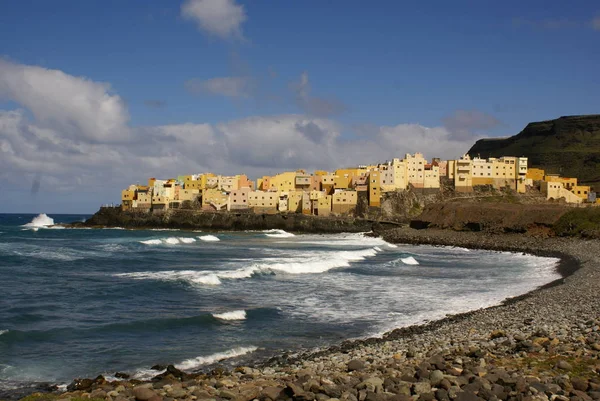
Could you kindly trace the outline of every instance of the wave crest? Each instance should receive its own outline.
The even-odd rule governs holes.
[[[254,346],[250,346],[248,347],[239,347],[228,350],[223,352],[217,353],[207,356],[200,356],[196,358],[188,359],[183,361],[179,364],[175,365],[176,368],[183,370],[193,370],[198,368],[204,365],[208,365],[217,362],[227,359],[233,358],[245,355],[255,351],[259,348]]]
[[[48,216],[44,213],[42,213],[37,216],[33,218],[31,222],[28,223],[23,225],[23,227],[32,228],[36,228],[52,226],[55,224],[54,220]]]
[[[246,311],[244,310],[238,310],[234,311],[226,312],[218,314],[213,312],[212,316],[218,319],[225,320],[245,320],[246,318]]]
[[[419,263],[414,257],[410,256],[409,257],[403,258],[401,258],[401,260],[404,264],[409,265],[419,265]]]
[[[221,240],[217,237],[213,235],[203,235],[205,236],[201,236],[197,237],[202,241],[209,242],[217,242]]]
[[[293,234],[280,229],[272,229],[270,230],[264,230],[263,232],[266,236],[276,238],[288,238],[296,236]]]

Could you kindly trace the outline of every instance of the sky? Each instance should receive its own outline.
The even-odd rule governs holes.
[[[579,114],[600,113],[600,3],[596,1],[422,1],[418,2],[334,0],[329,1],[229,0],[59,0],[19,0],[0,3],[0,213],[94,213],[101,204],[119,203],[121,190],[134,183],[145,183],[148,177],[164,178],[207,172],[248,175],[252,180],[266,174],[299,169],[332,169],[381,162],[421,150],[427,157],[458,158],[479,138],[517,135],[529,122]]]

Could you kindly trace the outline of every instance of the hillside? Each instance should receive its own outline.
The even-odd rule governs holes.
[[[514,156],[525,156],[529,158],[529,166],[543,168],[549,173],[555,173],[571,177],[577,177],[580,182],[592,184],[600,183],[600,115],[587,115],[583,116],[569,116],[547,121],[530,123],[517,135],[503,139],[482,139],[476,142],[468,152],[471,157],[478,156],[484,158],[509,155]]]

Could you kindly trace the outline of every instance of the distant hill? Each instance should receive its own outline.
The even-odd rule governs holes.
[[[518,134],[509,138],[497,139],[482,139],[476,142],[468,152],[471,157],[479,156],[483,158],[507,156],[525,156],[529,158],[529,167],[543,168],[548,173],[554,173],[569,177],[577,177],[580,182],[594,185],[596,189],[600,189],[600,134],[600,115],[585,115],[581,116],[566,116],[553,120],[530,123]]]

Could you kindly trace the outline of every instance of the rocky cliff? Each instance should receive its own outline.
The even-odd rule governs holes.
[[[542,168],[548,172],[570,177],[577,177],[582,183],[600,183],[600,115],[586,115],[584,116],[569,116],[547,121],[530,123],[517,135],[503,139],[482,139],[476,142],[468,152],[471,157],[479,156],[483,158],[507,156],[525,156],[529,158],[529,166]]]
[[[380,224],[371,220],[347,217],[343,218],[307,216],[299,214],[268,214],[209,212],[204,212],[192,210],[169,210],[164,212],[122,211],[118,208],[102,208],[82,225],[92,227],[156,228],[196,229],[215,230],[254,230],[281,229],[286,231],[322,233],[357,232],[371,231],[373,224]]]

